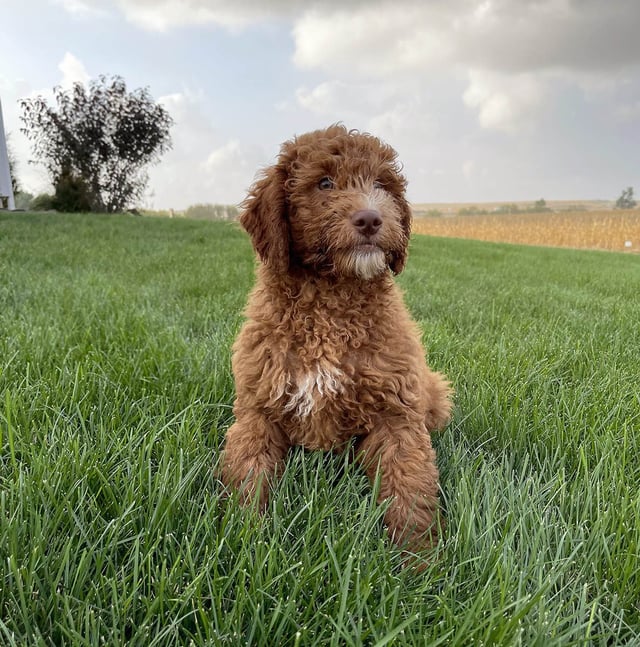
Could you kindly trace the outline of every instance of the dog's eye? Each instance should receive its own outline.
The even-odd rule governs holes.
[[[328,177],[324,177],[319,181],[318,185],[319,189],[323,190],[327,190],[335,188],[334,187],[334,183],[332,179]]]
[[[376,180],[375,182],[374,180],[373,187],[376,189],[384,189],[384,185],[382,181],[378,180]]]

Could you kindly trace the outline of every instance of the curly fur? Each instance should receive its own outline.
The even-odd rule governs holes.
[[[256,499],[265,506],[270,484],[280,471],[290,446],[342,451],[355,435],[357,455],[372,481],[380,473],[380,501],[389,500],[385,520],[392,538],[414,550],[431,546],[437,540],[438,474],[429,432],[445,425],[451,414],[451,390],[445,378],[427,367],[417,328],[411,320],[392,277],[405,267],[412,215],[404,194],[406,185],[393,149],[373,136],[336,126],[306,134],[284,143],[277,161],[252,187],[240,218],[261,261],[246,312],[247,319],[233,347],[233,368],[237,393],[234,409],[236,420],[227,432],[221,474],[224,483],[241,491],[245,501]],[[379,214],[379,228],[374,233],[355,226],[353,214],[366,210]]]

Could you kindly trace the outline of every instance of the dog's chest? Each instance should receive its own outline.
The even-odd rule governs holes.
[[[239,372],[246,371],[253,386],[255,402],[260,402],[272,418],[287,434],[291,443],[317,449],[334,449],[352,436],[369,433],[382,410],[400,405],[400,387],[412,361],[403,353],[398,351],[398,343],[402,337],[402,313],[398,313],[395,301],[389,297],[384,304],[373,298],[367,300],[357,294],[346,296],[329,292],[327,297],[314,293],[314,299],[282,300],[268,320],[261,311],[255,310],[256,321],[247,327],[243,347],[247,352],[246,356],[236,355],[236,366]],[[264,304],[264,311],[268,313],[272,304]]]
[[[319,363],[295,376],[291,376],[279,399],[279,403],[287,421],[286,430],[291,442],[312,449],[333,449],[353,434],[353,429],[345,429],[340,422],[340,411],[344,409],[346,401],[352,398],[353,382],[339,367]]]
[[[346,376],[342,370],[334,366],[317,364],[316,366],[296,376],[291,376],[281,396],[284,411],[302,419],[310,416],[313,412],[323,408],[331,401],[335,399],[345,392]]]

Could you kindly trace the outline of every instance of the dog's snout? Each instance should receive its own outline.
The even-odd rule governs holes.
[[[382,225],[382,219],[380,213],[375,210],[358,210],[352,214],[351,219],[352,224],[358,231],[360,233],[366,236],[371,236],[377,233]]]

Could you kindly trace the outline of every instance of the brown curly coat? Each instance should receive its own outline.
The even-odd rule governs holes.
[[[241,224],[248,232],[261,261],[256,285],[250,297],[244,325],[233,348],[233,370],[236,382],[235,423],[228,429],[222,464],[222,481],[242,492],[245,501],[256,498],[263,506],[268,499],[269,484],[282,469],[288,449],[296,444],[311,449],[342,450],[355,435],[357,455],[372,480],[380,473],[379,501],[391,500],[384,519],[394,540],[415,550],[430,546],[437,540],[438,472],[429,432],[447,423],[451,409],[449,382],[426,366],[419,332],[408,313],[391,275],[404,269],[412,215],[404,194],[406,182],[400,173],[395,151],[372,136],[336,126],[306,134],[284,143],[277,161],[255,184],[244,204]]]

